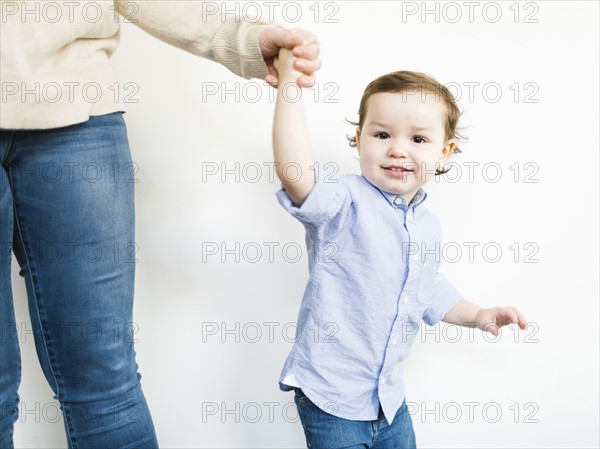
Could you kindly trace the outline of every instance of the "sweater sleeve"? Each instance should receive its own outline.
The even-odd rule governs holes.
[[[228,11],[223,15],[216,2],[190,1],[141,1],[115,0],[115,9],[124,17],[125,21],[133,23],[155,37],[171,45],[201,57],[220,63],[237,75],[246,78],[263,78],[269,73],[258,44],[258,36],[263,29],[273,25],[261,19],[253,22],[246,21],[238,15]]]

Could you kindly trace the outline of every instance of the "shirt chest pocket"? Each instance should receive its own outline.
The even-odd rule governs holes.
[[[427,258],[425,261],[421,262],[420,273],[417,296],[417,301],[422,304],[428,305],[432,303],[436,279],[437,267],[436,261],[431,258]]]

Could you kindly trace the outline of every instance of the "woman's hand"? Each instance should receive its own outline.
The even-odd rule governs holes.
[[[269,71],[269,75],[265,78],[266,82],[273,87],[277,87],[279,83],[279,72],[275,66],[274,61],[278,56],[281,48],[286,48],[291,50],[296,59],[293,63],[293,68],[302,74],[295,80],[299,87],[311,88],[315,83],[316,79],[315,72],[322,66],[319,58],[319,43],[315,35],[311,32],[299,29],[286,29],[282,27],[274,26],[270,26],[261,32],[259,36],[259,45]]]

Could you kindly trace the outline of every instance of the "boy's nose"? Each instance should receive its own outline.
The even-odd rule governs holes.
[[[407,156],[408,154],[407,145],[400,141],[393,141],[390,145],[388,152],[388,154],[392,157],[398,157]]]

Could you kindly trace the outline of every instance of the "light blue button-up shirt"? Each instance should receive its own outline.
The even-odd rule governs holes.
[[[300,208],[296,207],[283,188],[276,193],[280,205],[305,225],[309,264],[309,280],[300,306],[296,339],[278,380],[282,390],[300,387],[308,398],[326,412],[351,420],[377,420],[380,404],[388,423],[392,422],[405,397],[402,369],[402,363],[408,355],[422,320],[431,325],[439,321],[461,298],[461,294],[438,269],[441,262],[441,228],[439,218],[422,206],[428,194],[421,188],[408,206],[402,196],[383,192],[360,175],[342,175],[337,178],[318,181]]]

